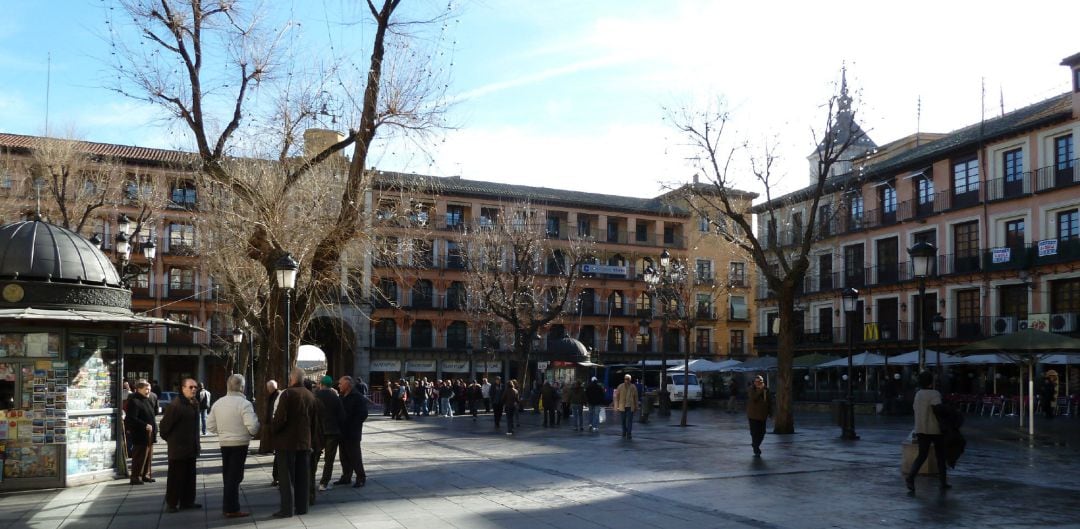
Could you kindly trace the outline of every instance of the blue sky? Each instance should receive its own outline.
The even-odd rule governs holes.
[[[464,0],[442,36],[453,56],[449,93],[457,102],[449,118],[457,128],[435,136],[426,153],[394,147],[373,158],[378,168],[639,196],[656,196],[664,182],[686,181],[691,174],[677,135],[662,121],[663,105],[698,105],[722,96],[733,116],[727,135],[731,143],[776,141],[780,152],[781,190],[799,187],[806,181],[806,157],[814,145],[812,131],[821,126],[823,107],[846,63],[849,80],[861,95],[861,122],[879,144],[913,133],[920,122],[922,131],[947,132],[999,113],[1002,96],[1007,111],[1068,91],[1069,74],[1059,60],[1080,51],[1074,24],[1080,17],[1080,2],[907,2],[878,8],[855,2],[584,1]],[[185,130],[163,125],[156,109],[125,99],[103,88],[110,77],[104,20],[112,0],[10,0],[0,23],[0,131],[27,134],[44,133],[47,58],[51,53],[50,134],[107,142],[171,148],[185,145]],[[355,11],[361,3],[349,0],[293,1],[268,2],[280,17],[304,20],[304,38],[333,37],[341,52],[348,51],[345,27],[319,19],[323,9]],[[740,186],[760,191],[756,183],[745,177]],[[921,120],[915,109],[921,96]]]

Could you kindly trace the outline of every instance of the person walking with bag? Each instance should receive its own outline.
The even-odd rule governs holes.
[[[941,489],[945,490],[951,488],[947,481],[946,474],[946,462],[945,439],[937,417],[934,411],[934,406],[941,405],[942,399],[940,392],[933,388],[933,373],[924,370],[918,376],[919,385],[921,389],[916,393],[913,403],[914,417],[914,430],[918,444],[918,455],[912,463],[909,473],[905,479],[906,486],[911,493],[915,493],[915,484],[914,479],[921,467],[928,457],[930,446],[934,447]]]
[[[747,414],[751,436],[753,452],[755,457],[761,457],[760,447],[765,435],[767,418],[771,415],[771,397],[766,386],[764,377],[759,375],[755,377],[748,391]]]
[[[628,439],[632,439],[632,427],[635,413],[638,408],[638,391],[636,386],[632,382],[632,378],[630,374],[624,375],[624,382],[617,387],[615,393],[615,408],[622,412],[622,437]]]

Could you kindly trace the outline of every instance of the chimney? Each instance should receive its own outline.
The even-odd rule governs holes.
[[[312,128],[305,130],[303,135],[304,143],[304,154],[307,159],[316,156],[319,152],[344,139],[344,135],[336,131],[325,129]],[[340,156],[344,153],[338,153]]]
[[[1061,65],[1066,66],[1070,68],[1072,84],[1072,115],[1073,119],[1080,119],[1080,52],[1062,60]]]

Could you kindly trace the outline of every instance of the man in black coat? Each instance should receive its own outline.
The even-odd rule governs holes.
[[[159,433],[168,443],[167,452],[168,464],[166,494],[166,512],[174,513],[181,509],[202,508],[201,504],[195,503],[196,493],[196,461],[201,451],[199,410],[196,398],[197,384],[194,379],[188,378],[181,381],[181,396],[173,400],[165,411],[159,427]]]
[[[133,448],[131,455],[132,463],[130,471],[130,485],[141,485],[148,481],[154,481],[147,476],[149,472],[147,468],[152,463],[152,447],[157,435],[156,413],[155,406],[148,397],[150,393],[150,384],[145,380],[138,380],[135,384],[135,390],[129,395],[125,420],[125,427],[130,433],[130,441]]]
[[[289,387],[278,396],[277,405],[273,413],[271,442],[275,452],[275,465],[279,479],[280,510],[271,515],[276,518],[291,517],[295,514],[306,514],[309,506],[310,462],[311,452],[314,446],[312,434],[319,420],[316,409],[316,400],[312,392],[303,386],[304,371],[299,368],[293,368],[289,375]]]
[[[354,473],[357,477],[353,487],[363,487],[366,483],[366,474],[363,463],[361,450],[362,432],[363,423],[368,418],[368,403],[367,399],[354,384],[354,380],[349,376],[344,376],[339,379],[339,387],[342,395],[343,419],[341,425],[340,452],[343,471],[343,477],[334,484],[342,485],[349,484]]]
[[[502,403],[503,399],[503,393],[505,390],[501,377],[497,376],[496,375],[494,384],[492,384],[489,391],[490,401],[494,404],[493,409],[494,426],[496,430],[500,430],[500,424],[503,413],[503,407]]]
[[[317,399],[322,404],[320,408],[322,419],[323,448],[325,452],[324,466],[320,481],[319,490],[327,490],[330,485],[335,459],[338,453],[341,435],[341,427],[344,417],[344,409],[339,395],[333,388],[333,378],[326,374],[320,381],[320,386],[315,395]]]
[[[590,382],[587,386],[585,391],[586,395],[586,402],[589,406],[590,420],[590,431],[594,432],[599,430],[599,417],[605,401],[605,391],[598,381],[596,377],[592,377]]]

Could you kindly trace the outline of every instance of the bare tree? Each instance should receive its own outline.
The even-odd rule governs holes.
[[[298,38],[291,22],[273,23],[267,13],[244,10],[244,2],[217,0],[118,0],[130,22],[133,38],[115,23],[112,42],[117,60],[117,92],[156,105],[188,131],[199,161],[200,187],[222,195],[215,200],[233,205],[220,226],[234,231],[207,237],[218,245],[208,251],[244,256],[250,263],[226,271],[227,259],[219,259],[212,270],[242,318],[262,334],[266,366],[284,366],[281,289],[271,288],[275,263],[289,253],[304,266],[292,303],[291,334],[301,336],[317,310],[341,284],[342,254],[362,232],[366,194],[373,174],[365,168],[380,129],[404,131],[420,137],[440,123],[444,110],[442,73],[430,66],[438,63],[437,54],[420,52],[414,33],[438,25],[449,14],[447,6],[438,7],[433,15],[409,17],[398,12],[402,0],[367,0],[362,4],[372,26],[370,59],[357,80],[333,57],[323,60],[313,49],[302,49],[303,57],[290,55]],[[303,130],[323,124],[340,119],[348,132],[320,145],[306,145],[302,154],[298,138]],[[323,186],[335,189],[334,196],[312,191]],[[346,160],[340,153],[352,147],[352,160]]]
[[[865,138],[865,133],[855,125],[855,113],[851,108],[845,82],[838,94],[827,102],[824,130],[817,144],[816,163],[811,176],[811,185],[781,199],[773,199],[772,190],[778,181],[772,169],[777,156],[774,145],[766,144],[759,156],[749,156],[750,171],[765,190],[765,202],[759,207],[768,227],[765,234],[756,234],[752,222],[729,195],[737,176],[731,165],[739,148],[724,148],[723,133],[729,117],[720,105],[700,111],[685,109],[668,112],[668,118],[698,156],[697,172],[706,178],[707,192],[694,192],[695,187],[688,187],[692,194],[690,206],[702,214],[717,210],[721,217],[711,219],[722,237],[737,245],[752,257],[769,290],[776,294],[779,310],[778,376],[777,410],[774,419],[774,432],[779,433],[794,433],[793,396],[793,362],[795,347],[794,308],[796,295],[808,271],[810,254],[821,225],[829,220],[818,218],[820,214],[833,215],[838,208],[828,208],[834,213],[825,213],[820,207],[824,201],[830,204],[833,194],[840,191],[847,180],[836,175],[838,167],[854,166],[855,149]],[[797,221],[792,209],[797,205],[806,207],[807,219]]]
[[[476,321],[490,321],[495,318],[513,331],[514,356],[523,364],[523,388],[529,381],[528,365],[537,333],[568,312],[568,300],[574,299],[575,284],[579,277],[579,269],[591,249],[589,243],[572,236],[562,240],[549,236],[542,212],[527,202],[520,202],[499,208],[497,218],[487,219],[465,231],[458,240],[465,253],[466,279],[469,308],[474,312]]]

